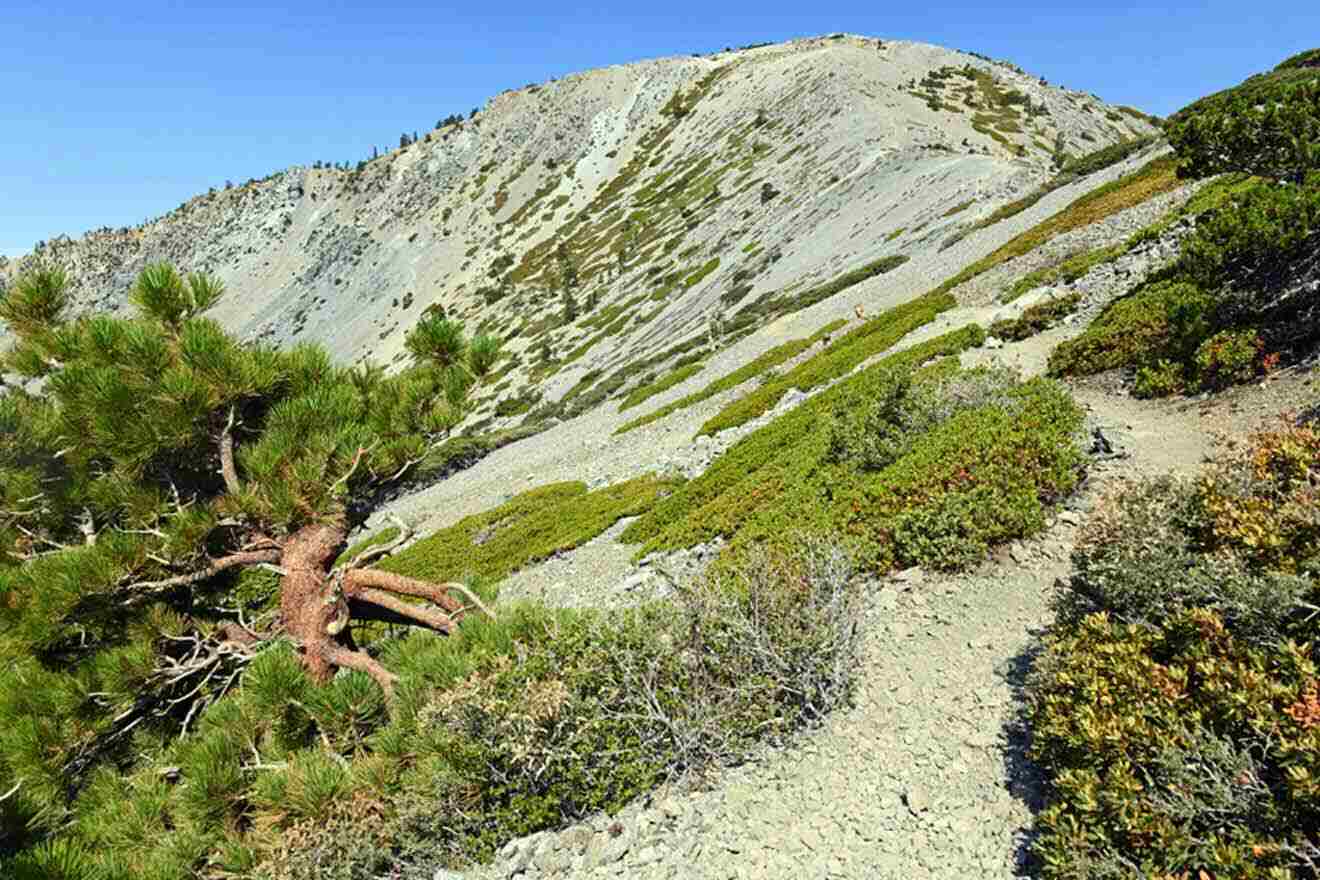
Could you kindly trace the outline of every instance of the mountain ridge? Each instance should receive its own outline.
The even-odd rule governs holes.
[[[230,190],[200,195],[164,217],[129,230],[104,230],[47,243],[41,252],[0,265],[0,280],[42,259],[68,268],[83,309],[120,310],[132,279],[146,262],[161,260],[219,275],[230,291],[211,314],[240,336],[284,345],[309,339],[323,343],[343,362],[401,360],[403,334],[430,307],[496,332],[507,340],[511,373],[478,415],[490,416],[497,402],[535,387],[547,399],[561,399],[589,374],[645,358],[730,320],[765,298],[823,282],[879,258],[910,257],[942,246],[974,220],[1046,177],[1056,152],[1081,153],[1155,130],[1144,116],[1038,80],[1007,64],[926,44],[835,35],[695,57],[676,56],[597,69],[497,94],[477,114],[350,170],[297,166]]]

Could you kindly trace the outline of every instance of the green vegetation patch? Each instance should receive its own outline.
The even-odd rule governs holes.
[[[941,215],[942,218],[950,218],[966,210],[975,204],[976,199],[971,199],[958,204],[948,210]]]
[[[1051,297],[1024,310],[1018,318],[994,322],[989,329],[989,334],[1004,340],[1016,341],[1025,339],[1037,334],[1059,323],[1062,319],[1076,310],[1080,302],[1080,294],[1071,293],[1061,297]]]
[[[622,539],[642,544],[638,556],[722,538],[728,542],[719,565],[734,565],[751,546],[780,544],[797,528],[843,533],[856,559],[875,572],[908,563],[953,568],[970,562],[991,545],[1041,528],[1046,505],[1071,490],[1079,476],[1081,457],[1072,440],[1082,415],[1058,385],[1043,379],[1022,383],[1007,375],[957,371],[955,355],[983,339],[983,332],[973,324],[894,355],[835,385],[739,441],[703,473],[628,527]],[[912,372],[935,360],[916,380]]]
[[[856,328],[833,342],[819,353],[781,376],[775,376],[751,393],[730,404],[701,427],[698,434],[711,434],[743,424],[770,410],[789,389],[807,391],[845,375],[868,358],[889,348],[913,330],[931,322],[940,314],[956,305],[952,296],[943,291],[935,291],[891,309]]]
[[[743,366],[713,381],[699,391],[671,403],[651,413],[628,422],[616,429],[615,434],[621,434],[661,419],[677,411],[687,408],[733,388],[753,378],[769,371],[805,351],[821,339],[825,339],[847,324],[846,319],[839,319],[828,324],[810,336],[792,340],[774,347]]]
[[[680,485],[673,479],[646,476],[591,492],[583,482],[554,483],[522,493],[501,506],[484,513],[473,515],[416,543],[380,564],[381,569],[421,579],[451,581],[474,575],[495,582],[533,562],[573,548],[597,536],[620,518],[639,515]]]
[[[1010,303],[1032,290],[1042,286],[1062,283],[1070,284],[1083,277],[1095,267],[1112,261],[1128,251],[1130,245],[1124,244],[1098,248],[1073,255],[1057,265],[1036,270],[1022,277],[1008,288],[1000,297],[1001,302]]]
[[[855,285],[893,270],[907,262],[911,258],[905,255],[890,255],[870,262],[860,267],[845,272],[828,281],[794,294],[787,291],[766,294],[756,302],[740,310],[729,324],[728,331],[732,333],[749,326],[762,324],[777,317],[799,311],[838,294]]]
[[[1258,377],[1283,359],[1307,352],[1320,336],[1304,299],[1289,295],[1290,266],[1308,258],[1320,240],[1320,174],[1302,186],[1231,178],[1207,198],[1218,208],[1203,215],[1175,263],[1109,306],[1079,337],[1060,345],[1050,356],[1050,372],[1056,375],[1086,375],[1122,367],[1136,370],[1136,393],[1154,397],[1202,387],[1212,389]]]
[[[665,391],[685,381],[700,372],[704,367],[704,363],[698,362],[685,365],[674,370],[664,377],[653,382],[639,387],[626,396],[619,406],[620,412],[639,405],[652,397]]]
[[[1051,192],[1126,159],[1151,146],[1158,139],[1154,134],[1122,141],[1069,161],[1053,178],[1027,195],[998,209],[973,225],[973,230],[983,229],[1010,218],[1030,208]]]

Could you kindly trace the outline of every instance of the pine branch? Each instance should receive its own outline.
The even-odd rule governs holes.
[[[353,569],[344,574],[345,595],[350,598],[356,598],[363,592],[371,588],[376,588],[389,593],[425,599],[439,606],[452,615],[458,615],[467,610],[465,606],[449,594],[454,591],[465,597],[471,605],[476,607],[493,620],[496,616],[477,596],[464,585],[457,583],[433,583],[390,572],[371,569]]]
[[[376,606],[390,612],[387,622],[405,622],[423,625],[428,628],[447,635],[452,634],[454,627],[454,621],[448,614],[420,605],[414,605],[384,591],[371,588],[363,588],[358,590],[351,596],[352,600]],[[374,619],[371,608],[357,610],[353,616],[359,619]]]
[[[213,561],[203,569],[186,574],[160,580],[135,582],[121,588],[121,592],[129,592],[133,594],[124,601],[124,605],[137,601],[147,596],[177,587],[190,585],[202,582],[222,572],[235,567],[277,563],[281,556],[281,551],[276,549],[241,552]]]

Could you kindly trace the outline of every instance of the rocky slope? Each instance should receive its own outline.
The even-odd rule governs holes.
[[[675,57],[597,70],[496,95],[474,118],[435,130],[417,142],[350,170],[294,167],[235,188],[200,196],[142,226],[54,240],[29,257],[0,263],[0,285],[38,258],[59,262],[75,275],[81,307],[120,309],[134,274],[150,260],[218,273],[230,291],[212,314],[248,339],[324,342],[343,362],[401,359],[403,335],[426,309],[436,307],[502,334],[515,357],[477,417],[488,415],[496,402],[536,386],[546,400],[557,399],[587,376],[666,350],[778,292],[789,294],[885,256],[931,256],[956,232],[1046,177],[1056,148],[1075,155],[1153,130],[1142,114],[1040,81],[1007,64],[924,44],[838,35],[700,57]],[[579,316],[565,322],[564,291],[574,298]]]

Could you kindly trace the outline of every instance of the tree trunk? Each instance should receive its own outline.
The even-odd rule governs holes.
[[[280,608],[285,630],[301,648],[304,668],[315,681],[324,682],[333,676],[336,664],[330,658],[339,646],[338,637],[346,628],[349,616],[347,602],[328,572],[347,534],[343,525],[314,525],[305,527],[289,537],[284,547],[280,565],[285,571],[281,586]]]
[[[452,635],[461,616],[473,607],[490,616],[494,614],[460,583],[432,583],[386,572],[351,567],[332,571],[333,563],[346,538],[346,528],[339,523],[306,526],[285,540],[279,563],[284,572],[281,587],[280,608],[285,632],[299,645],[304,668],[315,681],[327,682],[340,666],[369,673],[389,695],[397,676],[352,644],[348,628],[354,606],[361,619],[383,619],[423,626],[443,635]],[[407,601],[402,597],[424,600],[424,604]],[[455,598],[453,592],[463,596],[467,604]]]

